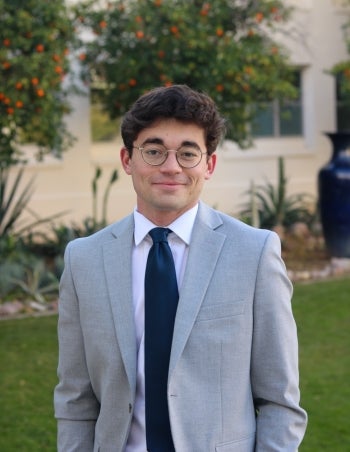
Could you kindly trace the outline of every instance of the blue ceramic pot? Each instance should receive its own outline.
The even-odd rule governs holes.
[[[318,188],[320,216],[325,242],[330,255],[335,257],[350,258],[350,132],[326,133],[332,143],[333,151],[330,161],[319,171],[318,180]]]

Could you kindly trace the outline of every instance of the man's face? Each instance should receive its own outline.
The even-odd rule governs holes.
[[[209,157],[204,153],[199,164],[193,168],[183,168],[177,163],[175,152],[170,152],[165,162],[159,166],[152,166],[144,162],[140,150],[134,147],[131,159],[127,150],[122,147],[121,154],[122,165],[127,174],[132,176],[133,183],[137,196],[137,210],[157,225],[164,226],[169,224],[186,211],[193,207],[198,202],[205,180],[209,179],[214,171],[216,160],[216,154]],[[187,124],[174,119],[163,119],[155,122],[152,126],[141,131],[133,145],[142,147],[145,143],[151,141],[161,143],[169,150],[176,150],[185,143],[191,142],[206,154],[205,138],[203,129],[194,124]]]

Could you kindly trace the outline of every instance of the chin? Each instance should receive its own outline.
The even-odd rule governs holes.
[[[164,200],[164,202],[162,202],[159,200],[158,199],[156,203],[154,203],[155,208],[156,208],[161,211],[168,211],[168,212],[181,210],[185,207],[183,203],[175,202],[178,200],[173,200],[173,202],[170,201],[172,200]]]

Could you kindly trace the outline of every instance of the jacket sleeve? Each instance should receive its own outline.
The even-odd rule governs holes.
[[[281,258],[280,240],[275,233],[270,233],[267,237],[260,259],[256,283],[254,303],[254,330],[252,347],[251,376],[253,394],[257,417],[256,452],[269,451],[279,451],[288,452],[297,451],[305,432],[307,421],[306,413],[299,405],[300,398],[299,387],[297,331],[291,307],[292,286],[287,276],[285,266]]]
[[[54,400],[55,416],[58,421],[58,430],[57,447],[58,452],[86,452],[93,451],[95,425],[99,410],[99,403],[95,396],[91,386],[86,361],[83,336],[80,324],[79,313],[79,301],[75,290],[70,263],[71,243],[67,248],[65,254],[65,267],[61,278],[60,289],[58,331],[59,349],[58,375],[59,381],[54,392]]]

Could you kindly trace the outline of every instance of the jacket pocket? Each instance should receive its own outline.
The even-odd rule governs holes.
[[[218,444],[215,449],[216,452],[253,452],[255,447],[255,434],[252,435],[244,438],[243,438],[229,442],[221,443],[223,444]]]
[[[230,317],[243,314],[245,305],[244,301],[238,301],[240,302],[217,304],[202,307],[199,312],[197,316],[196,321],[203,321],[224,318]]]

